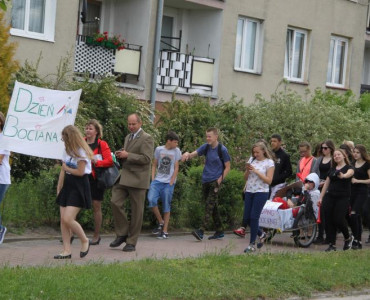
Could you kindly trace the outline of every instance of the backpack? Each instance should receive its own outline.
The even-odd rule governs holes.
[[[223,167],[224,170],[225,168],[225,164],[222,151],[222,144],[220,143],[218,143],[218,155],[222,163]],[[209,143],[208,145],[207,143],[205,150],[205,153],[204,154],[206,158],[207,154],[207,153],[210,147]]]

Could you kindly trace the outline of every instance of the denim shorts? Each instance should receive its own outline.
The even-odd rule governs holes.
[[[159,181],[155,180],[151,182],[150,188],[148,194],[149,207],[153,207],[158,206],[158,200],[161,199],[162,201],[162,209],[164,213],[169,212],[170,212],[172,198],[175,184],[172,185],[172,186],[168,183],[163,183]]]
[[[0,204],[5,196],[5,194],[10,185],[11,184],[0,184]]]

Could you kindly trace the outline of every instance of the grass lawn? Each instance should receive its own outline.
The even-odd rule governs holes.
[[[149,259],[124,263],[108,264],[94,264],[79,266],[67,263],[60,267],[0,267],[1,282],[0,287],[0,299],[252,299],[256,298],[281,299],[294,295],[307,296],[316,292],[359,289],[370,286],[370,251],[363,250],[331,253],[316,253],[302,254],[298,253],[245,255],[231,256],[227,254],[215,255],[206,255],[199,258],[154,260]]]

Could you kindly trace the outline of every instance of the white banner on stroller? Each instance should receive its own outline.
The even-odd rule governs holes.
[[[283,210],[278,208],[283,204],[278,202],[267,201],[264,207],[260,216],[259,223],[259,227],[278,229],[282,231],[289,229],[293,227],[294,220],[291,208]]]

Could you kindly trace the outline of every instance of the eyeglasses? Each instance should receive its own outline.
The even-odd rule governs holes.
[[[330,148],[328,147],[321,147],[322,150],[326,150]]]
[[[309,180],[305,180],[304,183],[314,183],[314,182]]]

